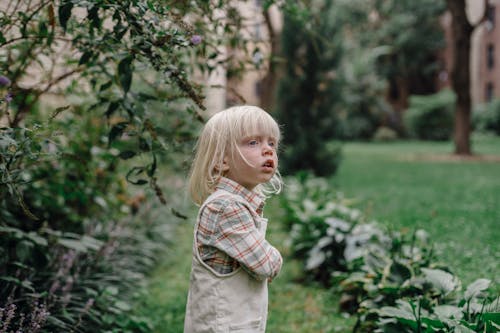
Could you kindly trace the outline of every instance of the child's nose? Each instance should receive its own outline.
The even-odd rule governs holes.
[[[263,151],[264,149],[264,154],[271,154],[271,156],[274,152],[273,146],[271,144],[267,143],[265,145],[264,143]]]

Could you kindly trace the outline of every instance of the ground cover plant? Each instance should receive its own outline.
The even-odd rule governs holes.
[[[285,220],[291,224],[291,238],[293,254],[303,259],[305,274],[319,280],[326,286],[332,286],[343,294],[339,306],[342,311],[356,314],[358,319],[353,331],[362,332],[405,332],[416,332],[427,331],[452,332],[456,330],[469,330],[473,332],[493,332],[500,322],[500,299],[487,292],[491,281],[486,279],[478,279],[468,286],[463,296],[456,295],[461,289],[460,279],[451,273],[448,267],[436,260],[426,232],[418,229],[411,235],[385,229],[375,221],[365,222],[359,211],[348,207],[325,185],[327,180],[299,175],[299,178],[288,178],[288,191],[282,199],[287,212]]]
[[[495,271],[496,267],[495,254],[488,258],[491,270],[488,279],[480,279],[477,271],[473,272],[475,280],[461,291],[461,281],[452,271],[447,261],[437,261],[433,244],[429,242],[429,236],[417,223],[402,229],[395,228],[388,220],[384,225],[368,219],[358,210],[347,206],[354,203],[335,191],[333,186],[322,179],[310,179],[304,176],[289,180],[288,194],[284,196],[284,205],[288,213],[286,218],[291,226],[291,240],[295,255],[303,259],[305,272],[326,284],[339,288],[344,294],[340,303],[341,311],[357,311],[358,321],[354,330],[367,331],[393,332],[435,331],[446,332],[456,330],[493,332],[499,327],[498,286],[490,280],[496,278]],[[361,153],[356,156],[346,156],[347,161],[355,163],[366,154],[371,161],[365,174],[352,173],[351,177],[362,177],[366,188],[371,188],[370,180],[366,179],[366,173],[382,178],[373,167],[378,163],[386,166],[385,171],[392,164],[409,164],[436,163],[434,155],[421,156],[415,161],[407,155],[409,151],[432,150],[432,146],[419,143],[399,144],[355,144],[355,150],[345,149],[349,153]],[[484,151],[489,152],[497,138],[482,138],[478,139],[483,145]],[[487,193],[491,201],[496,199],[497,192],[491,191]],[[409,190],[392,183],[402,193]],[[433,148],[435,154],[446,147]],[[433,185],[440,188],[444,180]],[[385,177],[405,177],[401,175],[389,175]],[[409,172],[413,171],[411,166],[406,165]],[[469,178],[470,184],[474,184],[474,178]],[[404,202],[398,201],[398,205],[405,206]],[[415,177],[411,172],[407,177]],[[465,163],[464,168],[472,167]],[[488,232],[482,238],[488,237]]]

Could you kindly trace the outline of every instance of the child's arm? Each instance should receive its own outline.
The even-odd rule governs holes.
[[[214,202],[206,206],[211,212],[216,214],[212,218],[216,219],[217,231],[217,236],[214,242],[213,246],[224,252],[231,257],[239,262],[245,270],[258,280],[273,279],[280,271],[282,264],[282,257],[278,250],[271,245],[265,238],[265,234],[259,231],[255,224],[254,217],[245,205],[236,201]]]

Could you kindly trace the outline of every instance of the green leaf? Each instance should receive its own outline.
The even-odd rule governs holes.
[[[69,1],[60,6],[58,9],[59,19],[61,25],[64,30],[66,31],[68,21],[71,16],[71,12],[73,7],[73,3]]]
[[[449,305],[439,305],[434,308],[434,312],[440,320],[445,321],[443,320],[452,318],[456,319],[462,319],[463,315],[462,309],[455,306]]]
[[[114,101],[110,103],[107,110],[105,114],[108,118],[117,110],[120,104],[118,101]],[[103,88],[104,87],[101,87],[101,91]]]
[[[499,296],[490,303],[484,306],[484,312],[500,312],[500,296]]]
[[[80,240],[66,239],[59,239],[58,242],[61,245],[67,248],[75,250],[81,252],[85,253],[87,252],[87,248]]]
[[[156,170],[157,166],[157,161],[156,156],[153,152],[153,162],[150,166],[147,171],[148,176],[151,177],[153,176]]]
[[[98,251],[103,245],[103,242],[95,238],[85,235],[81,238],[81,241],[87,248]]]
[[[148,181],[143,179],[134,180],[130,177],[137,176],[145,171],[146,171],[146,167],[134,167],[127,173],[126,178],[126,180],[132,184],[137,185],[143,185],[148,183]]]
[[[460,287],[460,283],[459,279],[455,276],[447,272],[438,269],[434,269],[422,268],[422,272],[425,274],[425,278],[427,282],[431,283],[436,289],[444,295],[447,295]]]
[[[32,231],[27,234],[27,238],[37,245],[42,246],[47,246],[48,244],[47,240],[36,233]]]
[[[132,66],[133,56],[129,56],[123,59],[122,59],[118,65],[118,73],[119,81],[123,90],[124,90],[125,94],[129,91],[131,85],[133,72]]]
[[[463,325],[459,324],[458,325],[454,327],[454,333],[475,333],[475,331]]]
[[[120,152],[119,157],[124,160],[129,159],[137,155],[138,154],[134,151],[128,150],[126,151],[124,151]]]
[[[120,122],[118,123],[112,127],[108,136],[108,147],[117,137],[121,136],[124,131],[128,125],[130,123],[126,122]]]
[[[100,88],[100,91],[102,91],[106,90],[112,86],[113,82],[114,81],[110,80],[107,82],[102,84]]]
[[[78,65],[80,65],[87,64],[90,59],[92,58],[93,54],[93,52],[91,51],[85,51],[80,58]]]
[[[473,298],[477,298],[480,293],[488,288],[491,282],[491,280],[480,278],[471,283],[467,288],[464,295],[466,300],[468,301],[472,299]]]
[[[114,305],[115,307],[122,311],[130,311],[132,308],[130,304],[123,301],[116,301]]]
[[[91,26],[94,28],[98,28],[100,25],[101,20],[100,19],[98,15],[98,13],[99,7],[95,5],[92,8],[88,9],[87,20],[88,18],[91,22]]]
[[[388,268],[384,270],[385,278],[388,282],[393,283],[397,283],[395,284],[400,285],[404,282],[409,279],[413,276],[412,272],[411,267],[408,266],[398,262],[394,261],[395,262],[392,262]]]
[[[18,259],[22,262],[26,262],[32,255],[33,249],[34,247],[32,242],[26,240],[22,240],[16,244],[16,255]]]

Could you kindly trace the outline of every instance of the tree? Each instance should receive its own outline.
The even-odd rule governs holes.
[[[408,97],[413,94],[431,94],[436,92],[437,88],[435,83],[436,74],[439,70],[437,63],[438,51],[444,47],[444,37],[439,21],[439,16],[445,11],[445,5],[443,1],[428,0],[420,1],[407,0],[397,1],[388,1],[374,0],[371,12],[366,15],[369,19],[362,34],[363,41],[366,45],[379,46],[387,46],[390,51],[378,58],[377,67],[379,74],[387,79],[388,85],[387,98],[394,108],[398,119],[396,126],[401,126],[401,114],[408,106]]]
[[[285,61],[282,77],[279,82],[277,104],[277,119],[284,127],[283,145],[285,149],[281,159],[284,173],[288,173],[300,170],[309,170],[320,176],[330,175],[335,172],[338,162],[339,152],[331,142],[336,136],[335,108],[340,98],[340,87],[337,69],[341,58],[342,50],[342,40],[341,35],[342,21],[336,14],[334,1],[322,1],[312,0],[303,2],[304,7],[297,3],[294,10],[290,9],[285,14],[281,40],[282,56]]]
[[[474,30],[486,17],[488,1],[484,0],[484,13],[481,19],[475,24],[471,24],[467,17],[466,8],[466,0],[446,0],[447,7],[451,14],[452,18],[452,42],[454,51],[453,58],[453,66],[451,74],[452,87],[457,96],[454,125],[454,134],[455,154],[466,155],[471,155],[470,135],[471,131],[471,106],[470,83],[470,67],[471,37]]]

